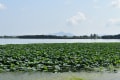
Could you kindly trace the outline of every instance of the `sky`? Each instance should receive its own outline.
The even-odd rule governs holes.
[[[109,35],[120,34],[120,0],[0,0],[0,35],[34,35],[49,34],[53,33],[62,32],[71,33],[75,35],[86,35],[95,34],[93,33],[100,35]]]

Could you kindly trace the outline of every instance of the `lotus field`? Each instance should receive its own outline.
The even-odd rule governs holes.
[[[120,43],[53,43],[49,44],[14,44],[4,45],[0,45],[0,72],[9,72],[24,71],[26,72],[31,71],[50,72],[70,72],[68,71],[74,72],[78,72],[84,70],[90,71],[88,70],[94,70],[97,68],[102,69],[100,68],[105,68],[106,70],[115,69],[120,67]]]

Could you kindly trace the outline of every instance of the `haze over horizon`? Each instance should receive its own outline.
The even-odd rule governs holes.
[[[0,0],[0,35],[33,35],[48,34],[61,32],[70,33],[76,35],[86,35],[95,34],[93,33],[102,35],[107,34],[109,35],[120,34],[120,0]]]

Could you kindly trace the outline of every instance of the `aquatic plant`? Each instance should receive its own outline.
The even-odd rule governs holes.
[[[74,72],[78,72],[82,70],[91,71],[93,71],[95,67],[96,68],[105,68],[112,69],[115,67],[119,68],[120,66],[120,43],[63,43],[57,44],[59,43],[54,43],[52,44],[17,44],[11,45],[13,44],[7,45],[0,45],[0,71],[2,72],[6,71],[8,72],[21,71],[31,71],[50,72],[67,72],[71,71]]]

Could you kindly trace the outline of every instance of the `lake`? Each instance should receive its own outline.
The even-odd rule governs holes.
[[[29,72],[25,73],[27,72],[9,72],[5,73],[0,73],[0,80],[81,80],[81,78],[85,80],[120,80],[120,74],[119,72],[117,73],[100,72],[74,72],[60,73],[46,73],[42,72],[44,73],[38,72],[33,72],[27,73]],[[77,78],[75,79],[72,78]]]
[[[120,42],[120,39],[0,39],[0,44],[23,44],[36,43],[88,43],[101,42],[107,42],[105,43],[110,42]]]
[[[71,78],[77,78],[76,80],[80,80],[79,78],[82,78],[86,80],[120,80],[120,71],[116,72],[118,73],[106,72],[75,72],[59,73],[49,73],[45,72],[47,73],[37,72],[30,73],[28,72],[14,72],[0,73],[0,80],[17,80],[15,79],[20,80],[74,80]],[[22,44],[37,43],[87,43],[102,42],[100,43],[106,42],[104,43],[113,42],[120,42],[120,40],[118,39],[0,39],[0,44]]]

